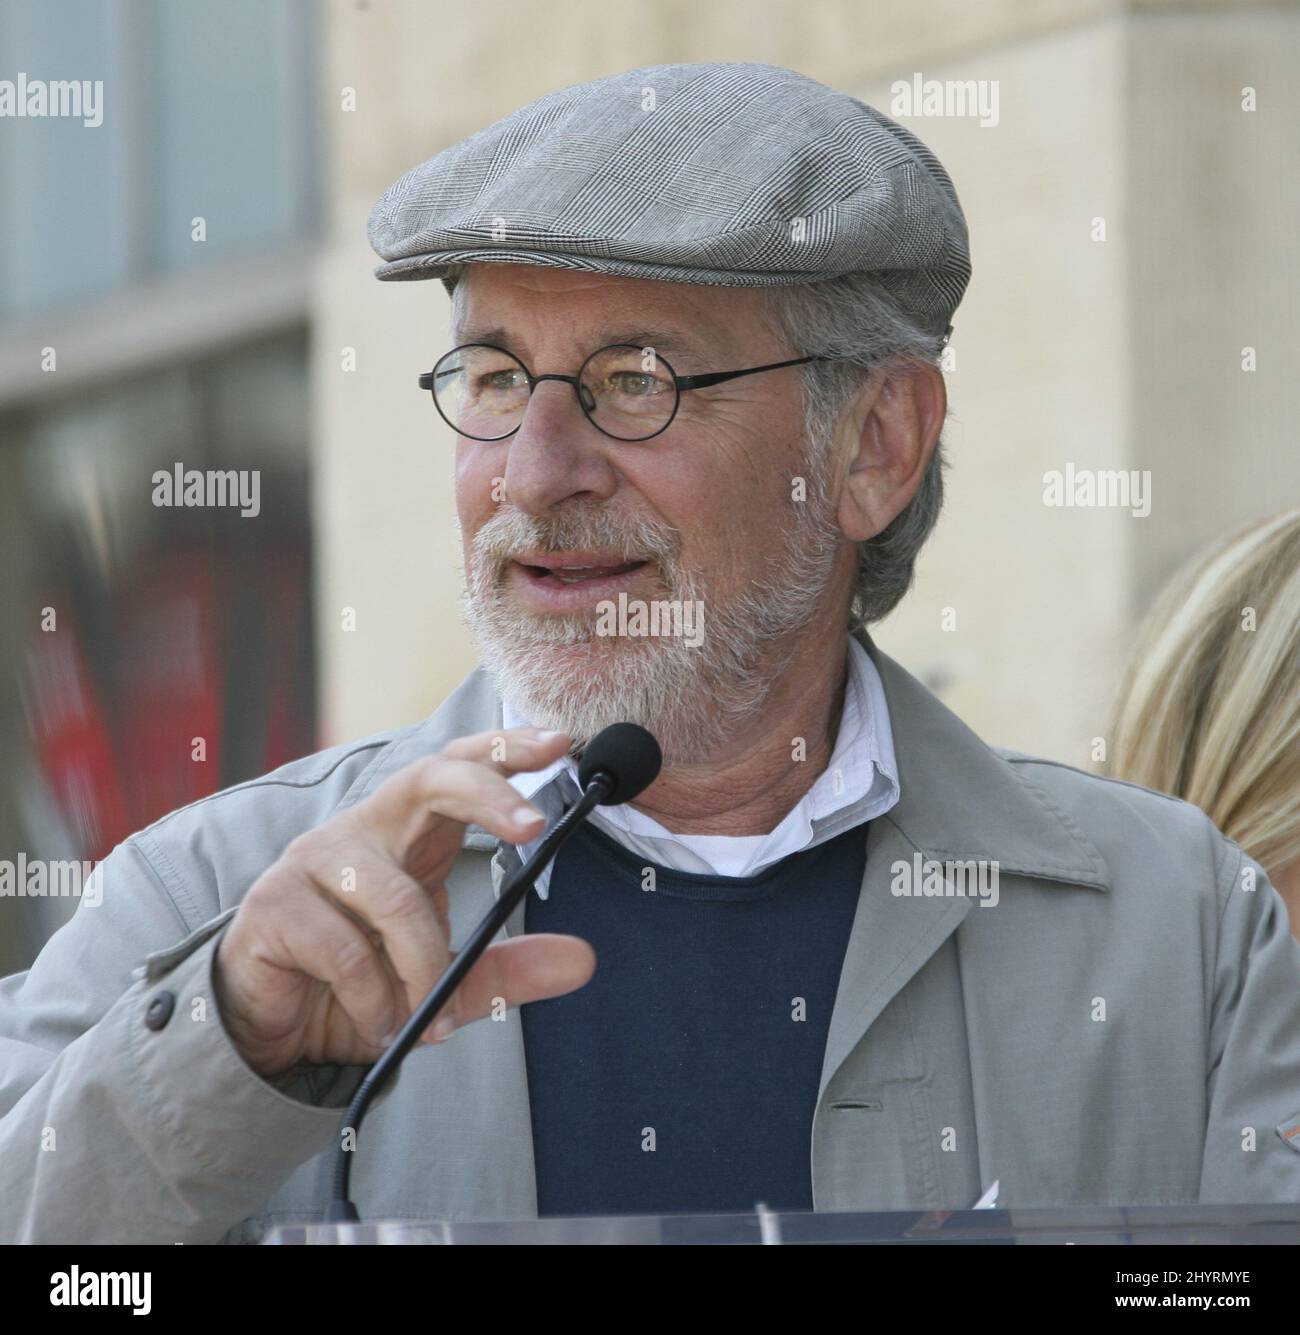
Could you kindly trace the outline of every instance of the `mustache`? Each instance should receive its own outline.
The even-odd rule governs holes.
[[[575,508],[552,516],[528,515],[512,507],[503,507],[476,532],[471,547],[475,565],[500,577],[511,560],[521,553],[531,551],[554,552],[589,548],[616,553],[621,562],[652,561],[666,579],[676,567],[681,548],[678,529],[648,516],[621,514],[604,506]]]

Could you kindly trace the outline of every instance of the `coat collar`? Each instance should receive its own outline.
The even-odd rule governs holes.
[[[995,752],[917,680],[875,646],[864,632],[860,637],[882,676],[899,769],[901,800],[885,816],[916,849],[936,860],[996,860],[1001,872],[1109,890],[1109,874],[1101,854],[1072,821],[1016,763]]]
[[[882,819],[892,824],[907,843],[933,860],[996,861],[1001,872],[1108,890],[1108,871],[1099,851],[1017,764],[992,750],[916,679],[881,651],[864,631],[858,636],[879,670],[884,687],[900,777],[901,799]],[[502,728],[502,705],[485,667],[477,666],[429,718],[398,736],[348,794],[345,806],[358,802],[394,772],[457,737]],[[500,841],[474,824],[466,828],[463,848],[494,851]]]

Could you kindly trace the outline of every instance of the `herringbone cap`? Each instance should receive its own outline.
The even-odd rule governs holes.
[[[947,330],[971,273],[965,220],[951,180],[937,159],[915,135],[867,105],[788,68],[752,63],[698,63],[643,68],[552,92],[409,170],[387,190],[370,215],[369,238],[384,262],[374,271],[381,280],[447,279],[449,266],[470,263],[520,263],[694,284],[754,287],[810,282],[851,273],[873,273],[902,309],[938,336]]]

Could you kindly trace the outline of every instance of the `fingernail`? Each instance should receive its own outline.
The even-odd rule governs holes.
[[[530,806],[522,806],[515,809],[512,815],[512,821],[518,828],[524,828],[533,825],[537,820],[542,819],[541,813]]]
[[[445,1016],[438,1019],[433,1026],[433,1038],[436,1043],[444,1040],[453,1033],[456,1027],[454,1020]]]

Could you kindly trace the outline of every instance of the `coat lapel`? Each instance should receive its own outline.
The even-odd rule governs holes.
[[[916,848],[887,816],[873,822],[869,832],[864,878],[841,972],[829,1028],[819,1090],[819,1102],[830,1080],[887,1005],[922,967],[970,911],[973,901],[967,898],[900,898],[891,894],[891,868],[897,860],[911,865]]]
[[[900,777],[900,802],[870,825],[864,878],[831,1018],[819,1096],[880,1014],[963,922],[974,906],[973,897],[905,897],[892,892],[894,863],[922,860],[996,863],[1000,876],[1028,876],[1049,884],[1108,888],[1108,871],[1098,851],[1047,802],[1046,796],[973,733],[934,696],[862,634],[861,639],[881,674]],[[981,1117],[997,1106],[992,1073],[1015,1065],[1024,1055],[999,1052],[997,1029],[982,1023],[977,1012],[968,1018],[968,1032],[980,1037],[969,1045],[981,1170],[987,1184],[997,1167],[984,1161],[986,1136],[980,1133]],[[1000,967],[986,952],[962,955],[963,994],[978,1007],[980,969]]]

